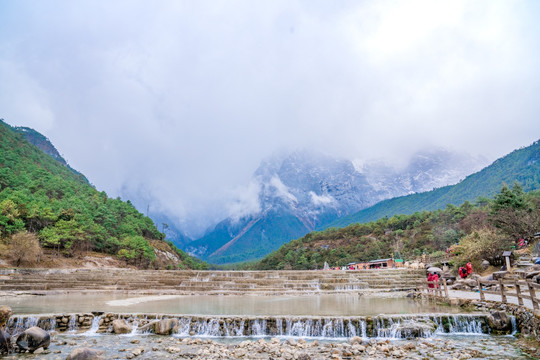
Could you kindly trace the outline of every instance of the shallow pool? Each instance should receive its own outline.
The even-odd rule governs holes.
[[[388,297],[349,295],[345,294],[298,296],[199,296],[177,296],[173,295],[155,296],[131,296],[124,294],[71,294],[35,296],[0,297],[0,303],[11,306],[15,314],[72,313],[99,311],[110,312],[221,315],[300,315],[323,316],[366,316],[382,314],[391,314],[454,313],[463,312],[463,309],[434,304],[432,301],[411,299],[401,296]]]

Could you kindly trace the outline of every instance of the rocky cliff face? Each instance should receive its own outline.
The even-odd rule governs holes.
[[[14,131],[23,135],[27,141],[35,146],[61,164],[65,166],[82,179],[87,183],[89,183],[88,179],[81,173],[72,168],[67,162],[60,154],[53,144],[51,143],[49,139],[37,131],[31,128],[25,127],[11,127]]]
[[[382,163],[374,162],[359,166],[350,161],[307,152],[297,152],[283,156],[277,156],[263,162],[254,174],[253,180],[259,188],[258,197],[259,210],[241,218],[232,217],[224,220],[200,239],[189,244],[186,248],[189,252],[215,263],[222,263],[248,260],[263,256],[276,249],[283,244],[316,229],[322,229],[325,225],[338,218],[358,211],[387,198],[428,190],[458,181],[479,167],[478,161],[440,150],[432,151],[417,154],[404,169],[396,169]]]

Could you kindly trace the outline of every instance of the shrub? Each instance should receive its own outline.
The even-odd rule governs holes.
[[[453,262],[456,267],[465,265],[465,264],[470,261],[477,269],[482,260],[486,260],[493,264],[501,263],[501,256],[503,251],[507,250],[512,246],[512,242],[508,240],[498,232],[488,228],[484,228],[474,232],[462,238],[457,246],[456,244],[450,249],[455,256]]]
[[[20,266],[21,264],[28,265],[32,265],[39,262],[41,258],[42,252],[39,242],[39,240],[36,234],[28,232],[20,232],[11,236],[8,242],[9,257],[14,262],[16,266]]]

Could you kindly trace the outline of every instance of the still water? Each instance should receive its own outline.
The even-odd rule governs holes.
[[[463,309],[437,305],[428,301],[422,301],[401,297],[374,297],[342,294],[298,296],[179,296],[172,295],[156,296],[131,296],[123,294],[64,294],[60,295],[0,297],[0,303],[11,306],[15,314],[69,313],[98,311],[132,313],[200,314],[205,315],[272,315],[276,316],[297,315],[328,316],[366,316],[382,314],[391,314],[454,313],[463,312]]]

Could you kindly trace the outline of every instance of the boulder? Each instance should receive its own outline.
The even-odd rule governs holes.
[[[16,343],[20,351],[24,350],[24,351],[28,350],[32,353],[39,348],[47,349],[50,344],[50,335],[44,330],[36,326],[34,326],[26,330],[17,337]]]
[[[120,319],[115,319],[112,324],[113,328],[113,332],[116,334],[127,334],[131,333],[132,329],[133,328],[124,321],[126,320]]]
[[[176,319],[162,319],[164,320],[155,321],[148,324],[140,328],[143,330],[152,329],[155,335],[170,335],[178,326],[178,320]]]
[[[476,273],[473,273],[469,275],[468,278],[469,279],[475,280],[475,281],[481,278],[481,276]]]
[[[70,353],[66,359],[67,360],[103,360],[104,358],[102,357],[103,351],[89,348],[76,348]]]
[[[12,350],[11,339],[9,334],[1,329],[0,330],[0,355],[10,353]]]
[[[486,270],[490,265],[489,261],[485,260],[483,260],[481,264],[481,268],[484,270]]]
[[[0,305],[0,327],[4,327],[7,323],[12,314],[13,314],[12,309],[8,306],[4,305]]]
[[[433,321],[429,320],[419,319],[413,320],[405,320],[399,323],[393,324],[391,330],[396,333],[401,334],[401,338],[406,338],[429,337],[436,329],[436,325]]]
[[[457,280],[451,287],[450,285],[450,289],[455,290],[462,290],[467,287],[464,281],[465,280]]]
[[[497,271],[499,272],[494,272],[492,275],[494,280],[496,280],[504,278],[507,273],[507,271]]]
[[[358,344],[362,344],[363,342],[362,338],[357,336],[355,336],[350,339],[350,343],[351,345]]]
[[[493,280],[493,275],[492,274],[482,277],[481,278],[482,281],[493,281],[494,279]]]
[[[451,273],[452,272],[446,271],[448,272],[443,272],[441,276],[441,279],[445,279],[447,280],[454,281],[456,280],[456,276]]]
[[[487,315],[487,319],[489,327],[494,330],[501,331],[509,331],[512,329],[511,320],[504,311],[491,310],[489,315]]]
[[[473,279],[465,279],[464,282],[464,284],[471,288],[473,288],[477,286],[478,285],[477,280]]]

